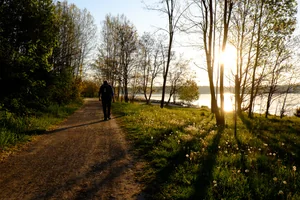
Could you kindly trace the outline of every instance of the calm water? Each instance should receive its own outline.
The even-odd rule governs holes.
[[[286,108],[286,115],[292,116],[295,111],[296,107],[300,107],[300,94],[289,94],[287,100],[285,108]],[[280,115],[280,111],[283,103],[284,97],[285,96],[278,96],[278,97],[274,99],[270,108],[269,113],[272,114]],[[258,96],[255,100],[254,112],[259,113],[264,113],[265,111],[266,99],[266,95],[262,95],[264,96]],[[198,100],[192,102],[192,104],[200,107],[201,106],[206,106],[210,107],[211,103],[211,95],[209,94],[201,94]],[[225,93],[224,96],[225,111],[230,111],[234,110],[234,94],[230,93]],[[153,94],[151,99],[156,100],[160,100],[161,98],[161,94]],[[166,100],[168,100],[169,95],[167,94],[165,97]],[[139,97],[143,97],[143,95],[136,95]],[[177,102],[179,102],[178,99]]]

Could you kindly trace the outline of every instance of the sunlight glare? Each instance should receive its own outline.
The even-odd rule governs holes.
[[[237,51],[235,47],[229,44],[227,44],[226,47],[225,52],[221,53],[221,63],[225,64],[224,65],[225,71],[234,72],[235,74],[236,65]]]

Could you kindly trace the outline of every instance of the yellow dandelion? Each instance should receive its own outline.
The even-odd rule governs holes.
[[[283,184],[287,184],[287,182],[285,181],[283,181]]]
[[[273,180],[276,181],[278,180],[277,177],[274,177]]]

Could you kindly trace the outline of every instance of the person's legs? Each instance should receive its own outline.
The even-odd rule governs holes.
[[[106,108],[107,110],[107,105],[106,101],[102,100],[102,105],[104,117],[104,120],[107,120],[107,115]]]
[[[108,101],[107,103],[107,107],[108,111],[107,109],[107,115],[108,119],[110,119],[111,109],[111,101]]]

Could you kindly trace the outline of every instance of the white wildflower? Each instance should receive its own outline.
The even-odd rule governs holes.
[[[283,195],[284,194],[282,190],[281,189],[278,193],[278,195]]]

